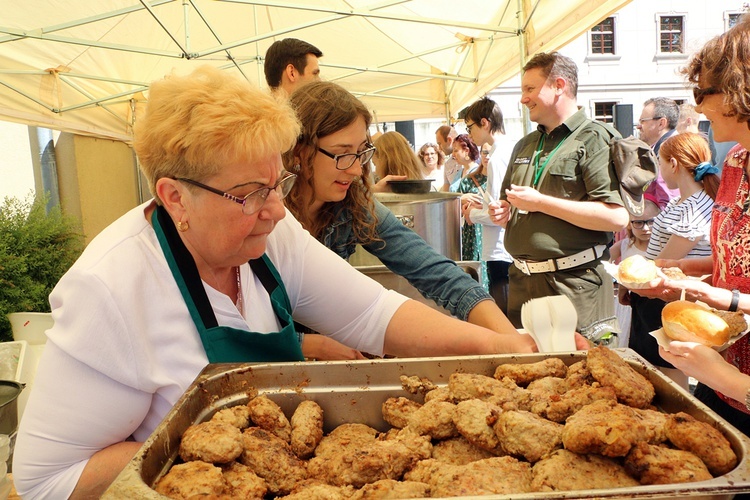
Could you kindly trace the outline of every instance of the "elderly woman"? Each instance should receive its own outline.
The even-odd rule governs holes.
[[[13,466],[15,485],[24,499],[99,497],[205,366],[214,362],[303,360],[303,349],[293,323],[298,320],[353,348],[377,354],[425,356],[533,350],[533,341],[522,335],[502,335],[449,317],[386,289],[358,272],[311,237],[285,209],[281,200],[290,192],[296,177],[282,169],[281,153],[293,145],[301,130],[292,109],[284,102],[218,70],[204,67],[186,77],[172,76],[151,86],[146,114],[138,122],[134,146],[155,199],[131,210],[98,235],[50,295],[54,321],[18,434]],[[360,169],[363,139],[351,147],[322,140],[319,147]],[[321,152],[320,159],[336,162]]]
[[[685,274],[695,276],[711,275],[708,280],[656,280],[652,289],[638,290],[638,294],[669,301],[679,299],[683,289],[687,300],[699,300],[716,309],[750,311],[750,254],[747,250],[750,239],[750,153],[750,16],[744,15],[734,27],[710,41],[694,55],[684,72],[692,84],[697,111],[710,119],[716,141],[736,141],[740,143],[730,151],[725,161],[712,213],[711,238],[711,257],[674,260],[657,260],[657,264],[664,267],[679,266]],[[660,348],[660,355],[674,366],[698,380],[694,395],[746,434],[750,436],[750,344],[746,335],[721,354],[709,347],[692,343],[671,341],[668,352]]]
[[[428,142],[420,147],[418,155],[422,162],[422,171],[424,178],[433,180],[433,189],[438,190],[444,185],[444,174],[443,169],[446,159],[445,155],[438,145],[434,143]]]
[[[370,160],[375,152],[368,133],[371,116],[364,104],[339,85],[329,82],[314,82],[299,89],[291,95],[290,101],[302,125],[302,131],[295,147],[284,155],[284,164],[288,170],[298,175],[299,179],[285,201],[288,208],[311,234],[343,259],[349,259],[358,244],[381,260],[391,271],[404,277],[426,297],[434,300],[457,317],[504,334],[499,336],[508,351],[522,351],[528,348],[526,335],[519,335],[485,290],[450,260],[439,254],[418,235],[406,227],[384,206],[373,199],[370,189]]]

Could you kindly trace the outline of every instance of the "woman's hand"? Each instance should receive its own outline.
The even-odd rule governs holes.
[[[387,175],[372,186],[372,192],[392,192],[392,188],[386,184],[390,181],[399,180],[407,180],[407,175]]]
[[[362,353],[321,334],[305,334],[303,338],[302,347],[303,356],[307,359],[324,360],[351,360],[368,359]]]

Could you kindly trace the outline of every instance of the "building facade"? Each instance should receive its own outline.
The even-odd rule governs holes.
[[[578,104],[586,109],[587,116],[613,123],[615,108],[619,113],[620,122],[631,109],[631,133],[637,135],[636,125],[645,100],[655,97],[669,97],[681,103],[694,103],[691,91],[680,71],[688,62],[691,55],[708,40],[730,28],[748,8],[748,3],[736,0],[635,0],[560,50],[563,54],[572,58],[578,66]],[[492,91],[489,96],[500,104],[504,113],[507,133],[512,137],[521,138],[524,134],[522,107],[520,103],[520,75]]]

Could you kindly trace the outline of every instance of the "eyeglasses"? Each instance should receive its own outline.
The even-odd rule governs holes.
[[[646,118],[640,118],[639,120],[639,124],[643,124],[645,122],[655,120],[659,120],[663,118],[665,118],[661,116],[654,116],[656,117]]]
[[[654,221],[654,219],[649,219],[647,220],[632,220],[631,223],[634,228],[638,229],[642,229],[647,225],[652,228]]]
[[[483,150],[479,152],[481,153],[481,154],[485,156],[489,156],[491,152],[490,150]]]
[[[246,215],[252,215],[260,210],[266,202],[267,198],[272,190],[276,192],[280,200],[286,197],[291,190],[297,177],[295,174],[286,172],[277,182],[274,186],[260,188],[249,193],[241,198],[190,179],[184,178],[174,178],[176,180],[187,183],[211,192],[242,205],[242,212]]]
[[[704,88],[702,89],[697,86],[693,88],[693,93],[694,99],[697,105],[700,105],[704,99],[704,97],[710,95],[714,95],[723,93],[723,91],[719,89],[712,87]]]
[[[337,170],[346,170],[350,168],[354,165],[355,161],[359,160],[360,165],[363,166],[369,163],[373,156],[376,150],[375,146],[369,143],[366,144],[366,149],[360,152],[356,153],[333,154],[319,147],[318,146],[317,150],[335,161]]]
[[[466,129],[469,134],[471,133],[471,128],[477,124],[475,123],[470,123],[470,125],[467,121],[466,125]]]
[[[437,153],[433,151],[434,152],[425,152],[421,153],[423,157],[424,156],[437,156]]]

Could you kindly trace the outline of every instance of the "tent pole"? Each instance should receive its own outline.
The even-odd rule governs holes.
[[[524,10],[524,0],[517,0],[518,9],[517,13],[518,29],[517,35],[519,42],[519,61],[520,65],[519,72],[521,75],[528,59],[526,39],[525,35],[526,31],[525,13]],[[527,106],[521,106],[524,136],[528,134],[532,129]]]

